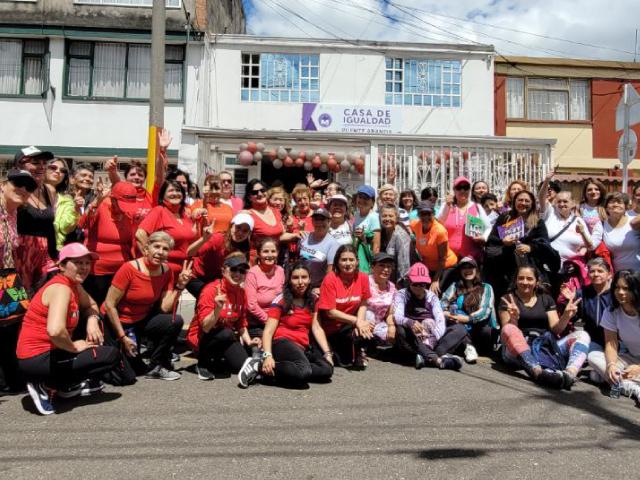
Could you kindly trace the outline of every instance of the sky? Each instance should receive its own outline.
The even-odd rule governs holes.
[[[640,0],[357,0],[243,0],[247,22],[247,34],[309,38],[332,38],[437,43],[492,44],[499,54],[632,61],[636,40],[636,29],[640,29]],[[636,60],[640,61],[640,44]]]

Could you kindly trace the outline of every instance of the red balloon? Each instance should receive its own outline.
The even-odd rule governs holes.
[[[451,157],[451,152],[448,150],[447,149],[444,153],[446,161],[447,159],[448,161]]]
[[[304,163],[305,162],[303,158],[299,157],[295,159],[294,163],[296,167],[303,167]]]
[[[463,151],[463,155],[462,153],[463,158],[465,161],[468,160],[469,156],[469,152],[467,151]]]
[[[327,165],[331,171],[334,171],[338,164],[335,158],[334,157],[330,157],[327,162]]]
[[[284,160],[285,161],[283,163],[285,167],[291,167],[294,165],[294,161],[291,157],[287,156]]]
[[[354,164],[356,168],[358,171],[362,170],[364,171],[365,162],[363,161],[365,160],[360,157],[358,157],[357,159],[356,157]]]
[[[247,150],[251,152],[252,154],[256,152],[257,150],[257,146],[255,142],[248,142]]]
[[[300,158],[304,160],[302,161],[306,160],[306,153],[304,151],[300,151],[298,155],[298,158]]]
[[[317,155],[313,158],[312,163],[313,168],[321,168],[319,167],[323,164],[319,155]]]
[[[364,162],[363,163],[360,167],[356,162],[355,167],[358,173],[362,175],[363,174],[365,173]]]

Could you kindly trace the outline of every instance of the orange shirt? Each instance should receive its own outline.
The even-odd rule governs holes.
[[[427,233],[423,233],[422,228],[422,223],[419,219],[411,222],[411,229],[415,235],[416,239],[416,248],[421,257],[423,262],[428,268],[432,274],[438,270],[438,246],[446,242],[447,244],[447,251],[445,264],[445,268],[451,268],[457,264],[457,256],[448,245],[448,234],[446,228],[434,218],[431,228]]]
[[[209,225],[213,224],[213,231],[215,232],[224,233],[229,230],[234,213],[232,208],[228,205],[221,202],[216,206],[210,203],[207,204],[206,207],[208,214],[207,220]],[[199,208],[203,208],[203,200],[198,200],[190,206],[191,213],[192,212]]]

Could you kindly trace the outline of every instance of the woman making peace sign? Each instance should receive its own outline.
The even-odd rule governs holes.
[[[113,337],[120,343],[126,355],[130,357],[137,357],[139,340],[143,336],[149,339],[150,368],[146,375],[148,379],[178,380],[181,375],[171,370],[171,351],[183,326],[183,319],[179,316],[171,313],[175,304],[191,277],[192,262],[185,260],[176,281],[167,263],[169,253],[174,247],[174,242],[171,236],[165,232],[159,231],[151,234],[143,250],[143,256],[122,265],[115,275],[103,306],[103,310],[109,318]],[[159,301],[159,313],[153,308]]]

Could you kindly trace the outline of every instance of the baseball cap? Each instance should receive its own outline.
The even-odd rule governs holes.
[[[477,266],[478,266],[476,261],[473,257],[469,256],[465,256],[458,262],[458,266],[460,267],[465,264],[470,265],[477,268]]]
[[[428,268],[422,263],[416,263],[412,265],[408,273],[408,279],[413,283],[431,283],[431,279],[430,277]]]
[[[29,146],[21,149],[15,154],[14,158],[14,162],[17,164],[21,162],[25,158],[41,157],[45,160],[50,160],[54,158],[53,152],[48,151],[42,151],[38,148],[34,146]]]
[[[250,230],[253,230],[254,226],[254,221],[250,214],[244,213],[238,213],[232,218],[231,223],[231,224],[235,225],[246,224],[249,226]]]
[[[136,214],[139,208],[137,204],[137,190],[135,186],[129,182],[125,181],[120,181],[113,186],[110,194],[111,198],[117,200],[118,204],[118,208],[126,214]]]
[[[365,195],[371,198],[371,199],[375,199],[376,194],[374,188],[368,185],[362,185],[357,189],[357,193]]]
[[[233,268],[241,266],[245,266],[248,270],[250,267],[248,263],[243,255],[235,255],[223,261],[223,265],[228,267]]]
[[[320,216],[326,219],[330,219],[331,215],[329,211],[324,208],[317,208],[317,209],[313,211],[312,216]]]
[[[394,257],[389,254],[385,252],[380,252],[376,254],[375,254],[373,258],[372,263],[373,264],[384,262],[392,262],[396,263]]]
[[[471,185],[471,181],[466,177],[462,176],[458,176],[454,181],[453,185],[454,189],[458,186],[462,184],[468,184],[469,186]]]
[[[329,198],[327,202],[327,206],[330,206],[333,201],[341,201],[345,203],[345,205],[348,205],[348,200],[344,195],[340,194],[336,194]]]
[[[417,210],[418,210],[418,213],[426,212],[430,213],[434,213],[435,212],[433,204],[430,202],[424,201],[420,201],[422,202],[419,202]]]
[[[90,256],[92,260],[97,260],[100,256],[94,252],[90,252],[84,245],[80,243],[74,242],[66,245],[60,250],[59,255],[59,263],[67,259],[80,258],[86,256]]]
[[[17,187],[24,187],[27,191],[31,192],[35,191],[37,187],[37,183],[33,177],[29,172],[25,170],[21,170],[13,169],[8,172],[7,179]]]

